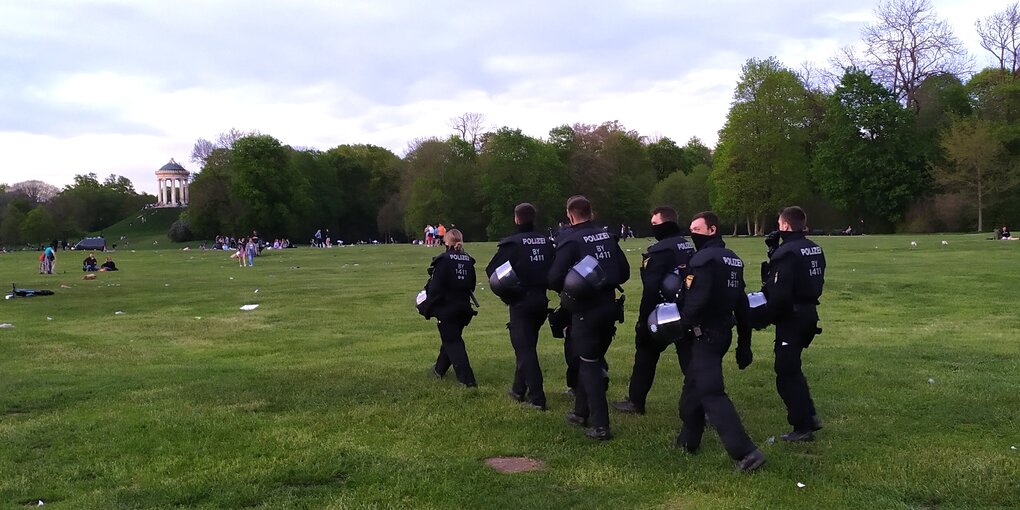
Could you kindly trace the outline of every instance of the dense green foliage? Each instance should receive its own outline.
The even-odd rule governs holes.
[[[34,193],[30,189],[18,186],[0,187],[0,245],[12,248],[26,244],[36,246],[49,243],[55,239],[68,241],[72,244],[77,241],[77,237],[89,232],[98,232],[130,215],[156,199],[152,195],[136,193],[131,182],[124,177],[111,175],[101,183],[95,173],[74,176],[74,183],[50,196]]]
[[[645,416],[611,414],[616,440],[595,444],[562,420],[571,403],[559,393],[564,384],[562,345],[543,328],[538,348],[552,407],[546,414],[527,409],[505,397],[515,363],[506,328],[506,308],[486,289],[479,289],[480,314],[466,330],[467,347],[481,387],[475,393],[427,374],[440,344],[435,326],[414,313],[412,303],[434,250],[410,245],[269,251],[244,270],[225,252],[170,249],[122,249],[112,254],[121,271],[81,281],[80,254],[57,253],[57,275],[38,275],[36,253],[0,254],[0,281],[56,291],[55,296],[0,301],[0,322],[15,326],[0,333],[0,507],[23,508],[41,501],[58,508],[835,508],[1017,508],[1016,469],[1020,446],[1016,312],[1019,242],[990,242],[979,236],[819,237],[828,257],[827,283],[820,310],[824,332],[805,353],[805,370],[825,426],[813,444],[767,443],[788,427],[774,383],[771,330],[754,334],[755,364],[739,372],[731,355],[724,360],[727,389],[750,434],[769,458],[761,473],[739,476],[711,430],[697,456],[684,455],[670,446],[677,430],[676,401],[681,381],[674,352],[664,352]],[[633,357],[634,298],[609,353],[611,399],[625,394]],[[544,471],[503,476],[483,465],[484,458],[524,454],[547,462]],[[765,257],[760,239],[726,239],[750,266]],[[635,269],[646,240],[629,240],[623,246]],[[467,250],[484,264],[496,246],[468,243]],[[640,282],[632,277],[626,292],[636,296]],[[237,309],[248,302],[261,305],[251,313]],[[966,266],[966,275],[945,270]]]

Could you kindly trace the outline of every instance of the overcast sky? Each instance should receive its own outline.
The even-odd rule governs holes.
[[[450,134],[449,120],[465,112],[481,112],[492,127],[509,126],[541,138],[558,125],[618,120],[643,134],[667,136],[682,144],[695,135],[713,147],[726,115],[741,65],[749,58],[775,56],[792,69],[808,61],[824,67],[839,48],[859,41],[860,28],[873,20],[873,3],[852,1],[824,2],[805,0],[682,2],[674,0],[477,2],[381,0],[358,2],[335,0],[277,1],[1,0],[0,11],[0,184],[39,179],[61,187],[82,173],[127,175],[139,191],[156,192],[155,171],[172,157],[194,172],[199,168],[188,160],[196,138],[212,139],[230,128],[271,134],[288,145],[326,149],[342,144],[365,143],[383,146],[402,156],[409,140]],[[1003,0],[934,0],[939,16],[950,21],[981,67],[990,62],[978,45],[973,22],[1005,7]]]

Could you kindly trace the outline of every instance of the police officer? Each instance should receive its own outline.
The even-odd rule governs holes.
[[[477,387],[477,383],[468,357],[462,335],[463,331],[476,313],[471,304],[473,297],[472,292],[476,283],[475,260],[463,250],[463,235],[458,229],[447,230],[444,240],[446,250],[441,254],[433,258],[430,268],[430,278],[425,289],[427,299],[418,307],[426,319],[436,317],[441,340],[441,345],[437,360],[432,369],[433,376],[441,379],[452,365],[458,381],[467,388]]]
[[[813,432],[822,428],[802,368],[801,355],[819,331],[817,308],[824,284],[825,258],[821,248],[805,236],[807,216],[799,206],[784,208],[778,219],[779,235],[782,242],[771,254],[763,273],[763,290],[768,302],[752,311],[753,324],[759,328],[769,324],[776,324],[775,358],[776,387],[787,409],[787,420],[794,430],[780,437],[787,441],[813,441]]]
[[[586,435],[592,439],[607,440],[612,439],[606,396],[609,375],[603,360],[617,328],[612,324],[620,318],[622,303],[616,300],[614,290],[629,279],[629,265],[616,237],[605,228],[594,224],[591,202],[580,194],[567,200],[567,215],[572,227],[570,232],[558,240],[554,261],[549,273],[549,288],[561,293],[562,303],[571,314],[570,333],[574,345],[573,350],[579,361],[574,410],[565,416],[569,423],[587,428]]]
[[[570,315],[562,306],[562,299],[561,304],[556,309],[549,312],[549,322],[554,338],[562,338],[564,358],[566,364],[565,379],[567,388],[563,393],[571,397],[575,396],[575,389],[577,385],[577,377],[579,365],[579,361],[573,351],[573,342],[569,327]],[[559,224],[556,237],[552,238],[554,251],[556,246],[571,232],[572,228],[569,222]]]
[[[664,282],[669,287],[668,277],[679,283],[686,276],[688,263],[694,252],[694,245],[681,234],[676,211],[672,207],[662,206],[651,210],[651,226],[657,243],[650,246],[644,254],[640,271],[643,289],[635,331],[636,350],[628,397],[624,400],[613,402],[613,407],[622,412],[644,414],[647,395],[653,383],[660,354],[671,344],[676,345],[674,341],[654,341],[648,329],[647,318],[657,305],[666,301],[674,301],[679,288],[665,289]]]
[[[689,272],[684,279],[684,295],[681,313],[683,323],[693,331],[679,342],[680,363],[685,376],[679,403],[681,430],[676,439],[676,445],[690,453],[698,451],[705,426],[706,415],[718,433],[728,454],[736,461],[736,470],[747,472],[755,470],[765,462],[765,458],[748,436],[732,403],[725,392],[721,362],[732,341],[732,328],[735,323],[738,330],[737,362],[740,370],[752,363],[751,330],[748,315],[748,300],[744,292],[743,261],[727,248],[718,230],[719,220],[713,212],[703,212],[694,216],[690,225],[691,238],[697,250],[689,263]]]
[[[543,387],[543,377],[537,354],[537,345],[540,329],[547,316],[548,299],[546,295],[548,273],[554,254],[551,240],[547,236],[536,231],[534,225],[536,210],[531,203],[521,203],[514,209],[514,220],[519,232],[500,241],[497,251],[486,268],[486,273],[490,279],[490,287],[509,307],[509,328],[511,344],[515,352],[516,362],[513,383],[507,394],[514,400],[527,403],[533,408],[545,410],[547,402]]]

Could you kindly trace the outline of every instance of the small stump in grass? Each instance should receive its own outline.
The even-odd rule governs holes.
[[[486,465],[501,473],[514,473],[525,472],[544,469],[546,464],[542,461],[525,457],[494,457],[486,459]]]

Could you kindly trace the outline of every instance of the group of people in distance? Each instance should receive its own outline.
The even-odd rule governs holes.
[[[766,236],[769,260],[761,264],[762,292],[746,294],[743,261],[724,244],[715,213],[701,212],[690,220],[690,241],[683,234],[674,208],[662,206],[651,211],[650,223],[656,240],[641,257],[642,296],[635,328],[635,360],[627,397],[612,404],[617,411],[643,415],[660,354],[671,345],[675,347],[684,380],[679,399],[681,427],[674,446],[691,455],[698,451],[707,422],[717,431],[738,472],[753,472],[765,463],[765,457],[749,437],[724,387],[722,361],[733,340],[732,327],[737,326],[736,363],[741,370],[752,364],[751,330],[777,325],[774,342],[776,386],[793,430],[780,436],[785,442],[811,441],[821,426],[801,365],[802,352],[819,332],[817,308],[824,282],[825,260],[821,247],[805,237],[807,215],[798,207],[788,207],[779,214],[778,231]],[[568,384],[574,397],[573,409],[564,416],[569,424],[584,428],[586,436],[596,440],[612,440],[607,394],[609,383],[606,354],[624,314],[623,284],[630,278],[630,266],[616,236],[595,222],[591,202],[579,194],[568,199],[565,213],[569,221],[554,238],[535,230],[536,209],[529,203],[518,204],[513,213],[518,232],[501,240],[495,255],[486,267],[490,289],[509,307],[509,337],[517,359],[508,397],[541,412],[549,409],[536,347],[541,327],[548,320],[554,337],[563,338]],[[465,250],[462,232],[451,228],[442,239],[446,250],[431,261],[428,280],[417,300],[417,311],[427,319],[436,318],[442,346],[430,373],[442,379],[452,367],[458,381],[469,389],[477,386],[462,334],[475,315],[475,261]],[[549,311],[547,289],[559,293],[559,307]]]
[[[1010,230],[1005,226],[995,228],[994,240],[1017,240],[1018,238],[1012,236]]]
[[[444,246],[444,239],[448,231],[448,229],[441,223],[434,226],[430,224],[426,225],[423,231],[423,235],[422,244],[428,247],[439,246]],[[451,225],[451,229],[455,229],[455,225]]]

